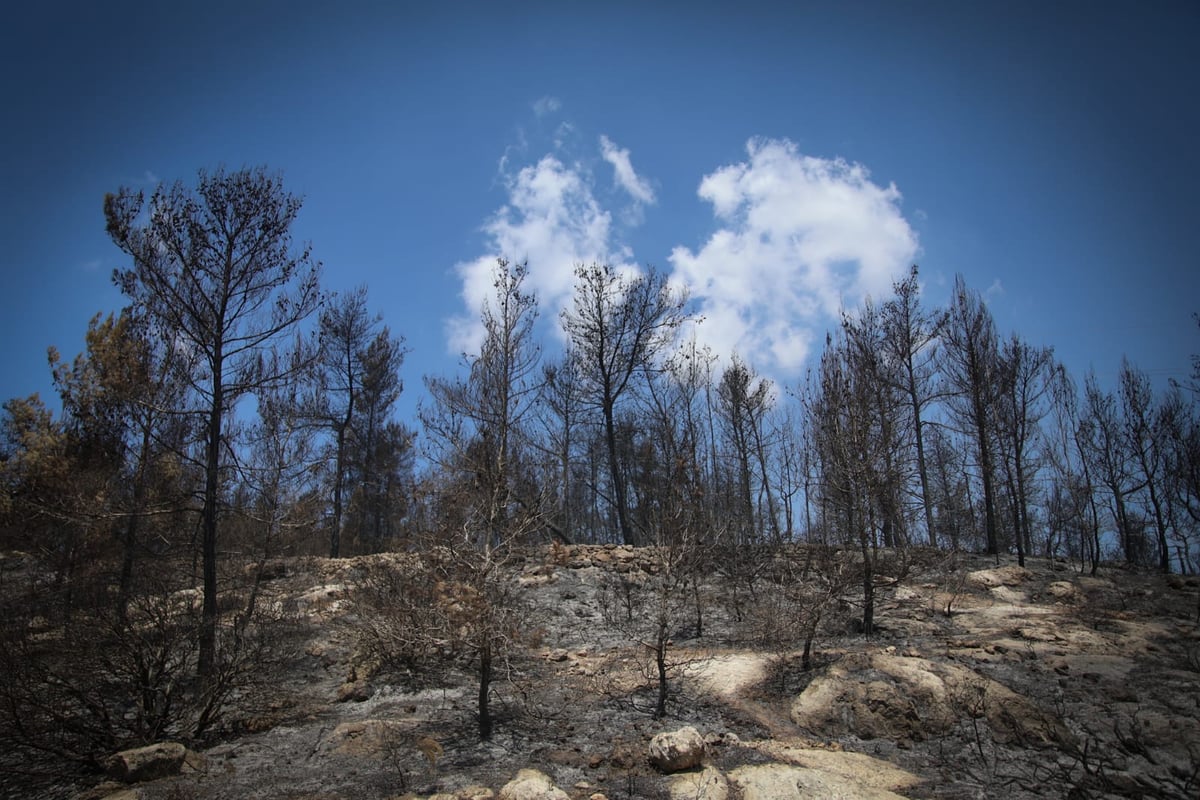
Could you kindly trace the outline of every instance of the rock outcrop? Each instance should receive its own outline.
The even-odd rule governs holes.
[[[829,668],[825,674],[813,680],[792,705],[792,721],[805,728],[829,734],[851,734],[863,739],[884,738],[900,742],[922,741],[946,733],[963,718],[986,719],[997,742],[1015,742],[1032,747],[1071,743],[1073,736],[1060,720],[999,683],[958,664],[932,661],[922,658],[878,653],[848,655]]]
[[[1003,586],[1008,587],[1018,586],[1032,580],[1033,575],[1028,569],[1015,565],[1007,565],[990,569],[972,571],[967,574],[967,582],[973,586],[986,589]]]
[[[709,766],[701,770],[678,775],[673,778],[669,789],[671,800],[727,800],[730,792],[729,782],[723,773],[714,767]]]
[[[570,800],[569,796],[555,785],[547,775],[535,769],[521,769],[513,780],[508,783],[500,790],[499,800]]]
[[[729,774],[729,780],[738,788],[740,800],[801,800],[805,798],[826,798],[830,800],[903,800],[903,796],[887,790],[864,786],[860,783],[817,770],[783,764],[765,764],[737,768]]]

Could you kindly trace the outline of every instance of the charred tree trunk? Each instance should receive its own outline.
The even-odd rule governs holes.
[[[492,655],[490,645],[485,644],[479,655],[479,682],[477,702],[479,735],[482,740],[488,740],[492,737],[494,723],[490,708],[490,687],[493,675]]]

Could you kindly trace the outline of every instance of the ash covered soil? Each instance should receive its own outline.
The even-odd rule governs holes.
[[[1061,561],[1031,559],[1023,569],[1014,560],[927,553],[877,578],[877,631],[870,639],[853,630],[862,589],[850,585],[823,618],[807,670],[796,647],[768,646],[748,634],[745,611],[756,602],[752,591],[731,602],[732,588],[715,576],[700,586],[703,626],[679,625],[669,644],[671,693],[665,718],[653,720],[654,676],[648,652],[611,621],[622,614],[619,587],[651,574],[655,560],[642,549],[575,546],[534,550],[512,561],[510,579],[529,605],[526,644],[494,683],[495,734],[481,741],[474,716],[477,686],[465,665],[412,670],[387,669],[365,661],[357,634],[364,609],[354,595],[364,573],[399,556],[385,554],[339,560],[297,559],[280,562],[267,595],[295,610],[293,656],[250,710],[235,710],[225,739],[197,745],[179,775],[131,785],[107,781],[74,789],[79,800],[200,800],[208,798],[303,798],[333,800],[416,797],[464,798],[752,798],[1200,797],[1200,626],[1196,625],[1200,578],[1143,574],[1110,566],[1092,577]],[[646,761],[652,736],[692,725],[707,741],[702,765],[667,775]]]

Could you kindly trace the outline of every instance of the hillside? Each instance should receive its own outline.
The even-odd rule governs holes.
[[[799,640],[768,635],[787,608],[771,605],[773,570],[767,567],[738,586],[714,573],[671,612],[666,716],[653,719],[656,684],[647,649],[631,641],[661,576],[661,558],[653,549],[578,547],[533,550],[507,558],[505,579],[520,606],[520,636],[491,686],[496,727],[489,741],[479,739],[470,659],[449,657],[406,668],[380,659],[362,633],[379,603],[369,600],[371,577],[400,568],[409,556],[386,554],[339,560],[297,559],[274,563],[262,595],[293,620],[268,680],[238,703],[218,737],[193,745],[177,774],[132,784],[109,780],[91,786],[59,787],[60,796],[92,800],[202,800],[231,797],[369,800],[400,797],[743,798],[1197,797],[1200,793],[1200,578],[1139,574],[1115,567],[1086,576],[1062,562],[1031,560],[1026,570],[1009,561],[922,553],[889,560],[876,578],[878,628],[871,639],[853,631],[862,587],[846,584],[823,607],[809,669],[803,669]],[[692,725],[706,741],[704,765],[669,775],[646,760],[652,736]],[[32,785],[13,771],[3,776],[6,797],[31,796]],[[539,784],[528,768],[544,774],[563,794]]]

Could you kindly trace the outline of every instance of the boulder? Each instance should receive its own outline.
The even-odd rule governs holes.
[[[532,769],[523,769],[518,772],[517,776],[500,790],[499,800],[571,800],[567,794],[555,786],[549,777],[540,771]]]
[[[660,733],[653,737],[648,750],[649,762],[658,770],[665,773],[671,773],[699,766],[705,755],[705,740],[694,727],[686,726],[676,731]]]
[[[125,783],[135,783],[154,780],[180,774],[189,753],[183,744],[175,742],[163,742],[119,752],[110,757],[105,764],[106,770],[110,777]]]

